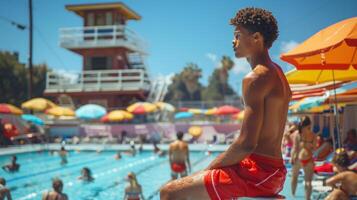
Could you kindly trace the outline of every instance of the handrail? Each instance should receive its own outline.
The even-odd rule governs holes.
[[[75,79],[70,79],[55,72],[48,72],[46,76],[46,91],[55,90],[78,90],[83,91],[88,89],[95,90],[133,90],[133,88],[137,88],[142,89],[149,90],[150,81],[146,75],[146,71],[138,69],[128,69],[124,70],[92,70],[84,71]]]
[[[60,42],[63,47],[73,47],[77,45],[94,44],[101,45],[105,45],[102,43],[108,44],[109,41],[114,44],[118,43],[130,45],[139,49],[139,50],[144,52],[147,46],[143,39],[134,32],[125,26],[121,25],[110,25],[108,26],[87,26],[81,27],[59,28],[60,36]]]

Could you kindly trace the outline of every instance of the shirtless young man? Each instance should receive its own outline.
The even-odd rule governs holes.
[[[191,167],[189,157],[189,151],[188,146],[186,142],[182,141],[183,136],[183,132],[178,132],[177,135],[177,140],[171,143],[169,147],[169,158],[171,169],[171,176],[173,180],[178,178],[178,176],[182,177],[187,176],[187,167],[189,172],[190,170],[191,172]]]
[[[172,181],[162,187],[160,193],[162,200],[171,199],[230,199],[238,197],[276,196],[282,190],[286,174],[286,170],[282,157],[281,146],[291,93],[288,83],[280,67],[271,60],[268,51],[279,34],[276,20],[269,11],[257,8],[246,8],[239,11],[235,17],[230,21],[235,27],[233,46],[237,58],[246,57],[252,70],[243,80],[243,95],[245,106],[245,113],[240,135],[226,151],[221,154],[204,170],[178,180]]]

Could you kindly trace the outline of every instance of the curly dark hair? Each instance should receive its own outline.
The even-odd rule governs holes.
[[[251,7],[247,7],[249,8],[245,8],[238,11],[235,17],[230,20],[230,24],[236,26],[240,25],[247,29],[249,32],[253,33],[258,32],[262,34],[264,38],[264,44],[266,48],[270,48],[275,40],[276,40],[279,34],[278,28],[277,21],[270,11],[264,9]]]
[[[338,153],[335,152],[335,154],[332,160],[332,163],[340,166],[346,168],[349,166],[350,162],[350,160],[346,151],[343,150],[342,152]]]

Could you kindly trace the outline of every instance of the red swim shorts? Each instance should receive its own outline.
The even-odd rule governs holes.
[[[234,199],[240,197],[275,197],[282,190],[285,181],[286,171],[283,160],[281,159],[277,159],[255,154],[252,154],[248,157],[237,164],[219,169],[209,170],[207,174],[204,177],[204,181],[207,192],[212,200],[219,200]]]
[[[183,163],[172,163],[171,166],[172,171],[176,173],[181,173],[185,171],[186,169],[186,165]]]

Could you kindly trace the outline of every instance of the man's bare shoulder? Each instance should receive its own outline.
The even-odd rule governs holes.
[[[261,92],[270,88],[272,84],[267,84],[272,81],[274,77],[272,70],[267,67],[262,65],[258,65],[254,70],[246,75],[243,80],[243,85],[244,89],[250,89],[248,90],[257,94],[260,94]]]

